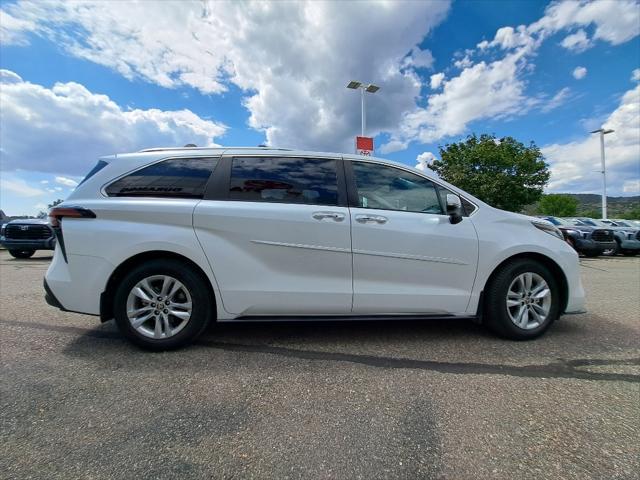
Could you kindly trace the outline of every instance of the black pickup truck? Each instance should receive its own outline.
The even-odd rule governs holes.
[[[0,244],[9,251],[12,256],[16,258],[30,258],[34,254],[36,250],[54,250],[56,242],[54,231],[51,227],[45,220],[35,219],[16,219],[2,225],[0,232]]]
[[[551,216],[541,217],[554,224],[563,234],[567,242],[578,252],[589,257],[595,257],[601,255],[607,250],[612,250],[617,246],[614,237],[613,228],[602,228],[591,226],[585,224],[577,225],[567,220]]]

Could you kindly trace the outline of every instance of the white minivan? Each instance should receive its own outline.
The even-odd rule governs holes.
[[[584,294],[579,273],[578,256],[550,222],[496,209],[447,183],[406,166],[381,159],[351,155],[264,148],[162,148],[102,158],[64,203],[50,210],[50,220],[59,241],[44,281],[47,303],[64,310],[100,316],[103,322],[114,318],[124,337],[148,349],[172,349],[192,342],[212,321],[339,319],[474,318],[506,338],[529,339],[541,335],[561,314],[584,312]]]

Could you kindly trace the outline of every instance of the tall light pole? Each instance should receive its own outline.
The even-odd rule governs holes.
[[[365,85],[361,82],[357,81],[350,81],[346,88],[353,89],[360,89],[361,93],[361,136],[364,137],[365,135],[366,121],[365,98],[365,91],[372,94],[378,91],[381,88],[372,84]]]
[[[602,205],[602,218],[604,219],[608,218],[607,215],[607,203],[606,180],[605,153],[604,139],[604,135],[615,132],[611,129],[607,129],[601,128],[590,132],[593,133],[599,133],[600,138],[601,152],[601,164],[602,170],[601,170],[603,182]]]

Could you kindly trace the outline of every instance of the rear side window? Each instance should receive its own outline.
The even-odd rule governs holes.
[[[202,198],[206,184],[217,161],[213,158],[176,158],[166,160],[146,167],[118,180],[107,187],[105,191],[109,196],[132,197],[158,197],[181,198]]]
[[[233,158],[231,173],[229,199],[246,201],[326,205],[337,205],[338,199],[336,160],[316,158],[258,157]]]
[[[92,168],[82,180],[79,184],[80,185],[93,176],[109,164],[107,162],[103,160],[99,160],[96,165]]]

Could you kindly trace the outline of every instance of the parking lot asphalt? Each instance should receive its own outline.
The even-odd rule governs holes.
[[[513,342],[497,338],[469,321],[241,324],[214,325],[194,347],[175,352],[147,353],[121,340],[112,321],[101,325],[96,317],[61,312],[44,304],[42,279],[51,257],[46,251],[29,260],[14,260],[4,251],[0,252],[0,417],[1,423],[0,478],[332,478],[341,479],[496,478],[639,479],[640,458],[640,258],[581,259],[583,280],[588,294],[588,314],[562,317],[543,338],[528,342]]]

